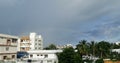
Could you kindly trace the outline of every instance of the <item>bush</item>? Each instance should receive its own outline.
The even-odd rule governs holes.
[[[104,63],[103,59],[99,59],[94,62],[96,63]]]

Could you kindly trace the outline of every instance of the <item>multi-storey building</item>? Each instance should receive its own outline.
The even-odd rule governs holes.
[[[20,42],[19,46],[20,44],[20,51],[29,51],[30,49],[30,45],[31,45],[29,36],[23,36],[25,37],[21,37]]]
[[[15,36],[8,35],[4,34],[0,34],[0,60],[12,60],[10,59],[15,60],[16,59],[16,55],[17,51],[18,40],[19,38]]]
[[[43,40],[41,36],[42,35],[38,35],[35,33],[30,33],[30,35],[29,36],[25,36],[21,37],[20,42],[19,40],[19,44],[18,48],[19,46],[19,51],[24,51],[37,50],[42,50],[43,48]]]
[[[36,33],[30,33],[30,40],[31,46],[30,44],[31,50],[42,50],[43,48],[43,39],[41,35],[37,35]]]

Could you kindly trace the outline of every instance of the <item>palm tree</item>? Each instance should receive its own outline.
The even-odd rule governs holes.
[[[93,41],[92,40],[90,44],[89,42],[90,52],[93,56],[95,56],[96,48],[96,43]]]
[[[84,40],[81,40],[77,46],[77,48],[79,52],[81,54],[81,58],[83,55],[87,55],[88,53],[88,44],[86,42],[88,41]]]
[[[97,44],[98,51],[96,52],[100,52],[100,56],[98,57],[103,58],[109,57],[108,56],[110,53],[110,43],[105,41],[102,41]]]

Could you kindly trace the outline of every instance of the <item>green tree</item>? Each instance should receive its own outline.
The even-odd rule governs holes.
[[[58,54],[59,63],[81,63],[82,61],[82,60],[79,54],[76,52],[75,51],[72,47],[68,47],[70,48],[65,48],[62,53]]]
[[[46,50],[56,50],[57,49],[56,46],[57,45],[51,44],[49,46],[44,48]]]
[[[91,55],[92,53],[92,56],[96,56],[95,53],[96,55],[97,48],[96,47],[97,43],[94,42],[96,41],[92,41],[89,43],[89,47],[90,51],[89,51]]]
[[[96,63],[104,63],[103,59],[99,59],[94,62]]]
[[[103,58],[107,58],[109,56],[111,47],[110,48],[110,43],[105,41],[102,41],[98,43],[97,46],[97,54],[99,55],[100,53],[100,56],[98,57]]]
[[[78,52],[77,51],[74,55],[74,63],[84,63],[82,59],[82,58]]]
[[[78,51],[81,55],[82,58],[83,55],[87,55],[89,50],[89,48],[86,40],[81,40],[77,46],[76,46]]]

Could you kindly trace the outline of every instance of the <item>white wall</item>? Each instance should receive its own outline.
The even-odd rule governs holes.
[[[0,53],[16,53],[17,51],[17,47],[4,46],[0,46]],[[5,49],[8,48],[8,50]]]

